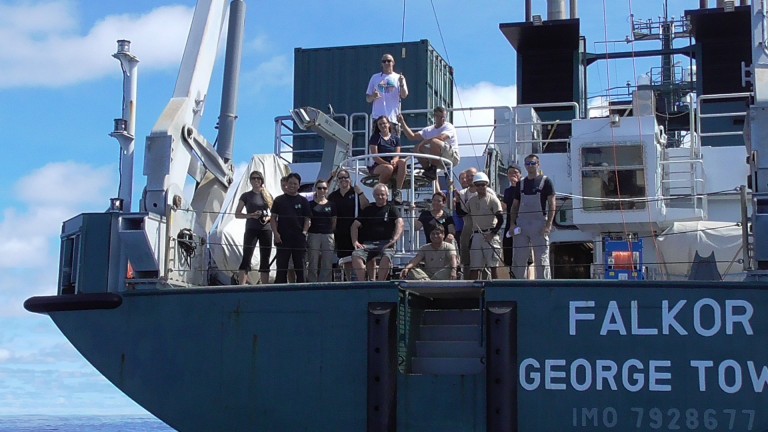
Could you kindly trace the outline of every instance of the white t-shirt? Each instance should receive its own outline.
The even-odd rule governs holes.
[[[453,149],[458,150],[458,142],[455,127],[451,123],[446,121],[440,128],[436,128],[433,124],[422,129],[420,132],[421,135],[425,140],[438,137],[443,134],[449,135],[448,136],[447,144]]]
[[[387,116],[391,123],[397,123],[397,116],[400,111],[400,89],[399,80],[400,74],[394,72],[389,74],[379,73],[373,75],[369,82],[366,94],[373,95],[376,89],[382,96],[372,102],[372,121],[383,115]]]

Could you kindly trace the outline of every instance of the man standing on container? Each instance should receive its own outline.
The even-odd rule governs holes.
[[[455,127],[451,123],[446,121],[447,115],[447,109],[441,106],[438,106],[433,109],[435,123],[422,129],[418,133],[413,133],[405,123],[404,116],[398,115],[398,121],[408,139],[414,141],[420,141],[413,150],[417,153],[438,156],[451,161],[453,167],[457,166],[460,159],[458,147],[458,141]],[[423,158],[417,158],[424,169],[423,175],[428,179],[434,181],[437,177],[437,168],[445,168],[440,160]]]
[[[398,115],[401,111],[400,107],[401,99],[407,98],[408,94],[408,90],[404,75],[394,72],[394,57],[390,54],[384,54],[381,60],[382,68],[382,72],[374,74],[371,78],[368,85],[366,93],[366,101],[372,104],[372,109],[371,120],[377,119],[381,116],[386,116],[394,126],[396,136],[400,135],[400,127],[398,124]]]
[[[512,208],[509,215],[511,222],[509,230],[514,233],[515,228],[520,228],[519,233],[515,238],[516,250],[513,257],[512,271],[517,279],[527,278],[525,270],[532,250],[533,260],[535,267],[536,279],[551,279],[549,260],[549,235],[552,229],[556,209],[555,192],[552,180],[542,174],[540,170],[540,161],[538,155],[532,154],[525,158],[525,168],[528,174],[522,181],[514,200]]]

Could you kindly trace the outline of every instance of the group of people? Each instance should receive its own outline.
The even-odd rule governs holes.
[[[335,173],[339,188],[329,194],[329,182],[320,179],[315,183],[311,201],[298,193],[302,178],[294,172],[281,179],[283,194],[274,199],[266,189],[263,174],[256,170],[250,174],[251,190],[241,195],[236,211],[236,218],[246,219],[242,262],[239,267],[238,283],[247,284],[251,260],[257,244],[260,250],[260,283],[268,283],[272,242],[276,248],[276,283],[287,283],[290,268],[296,282],[311,282],[331,282],[334,263],[343,262],[356,280],[385,280],[390,275],[396,245],[404,231],[404,223],[397,206],[402,204],[402,190],[408,165],[401,153],[400,134],[415,142],[414,152],[426,178],[435,182],[438,169],[445,169],[442,159],[448,160],[455,167],[460,161],[455,127],[447,120],[447,110],[440,106],[433,108],[434,124],[415,132],[407,125],[401,111],[401,100],[409,96],[405,76],[394,71],[395,62],[392,54],[384,54],[381,60],[382,70],[371,77],[366,92],[366,100],[372,104],[373,132],[369,140],[369,173],[379,178],[373,190],[374,201],[370,203],[358,185],[352,186],[349,172],[343,169]],[[416,230],[424,230],[426,242],[399,274],[404,279],[457,279],[462,273],[466,279],[480,279],[486,269],[491,278],[497,278],[501,261],[510,268],[510,277],[526,278],[532,251],[536,278],[549,278],[549,237],[555,215],[555,195],[552,181],[540,173],[538,156],[532,154],[525,158],[526,177],[521,181],[521,170],[515,166],[509,168],[510,187],[505,191],[502,202],[489,187],[490,182],[486,174],[472,168],[460,174],[461,190],[455,192],[454,215],[447,213],[448,197],[441,191],[432,196],[431,209],[423,211],[413,225]]]
[[[276,248],[276,283],[287,283],[289,268],[294,274],[295,282],[329,282],[333,280],[332,270],[337,261],[346,262],[355,280],[386,280],[390,275],[394,260],[395,246],[404,233],[405,224],[386,184],[378,183],[373,189],[374,202],[370,202],[358,185],[352,186],[349,171],[342,169],[335,174],[339,189],[329,193],[329,183],[324,180],[315,181],[312,201],[298,193],[301,177],[293,172],[282,179],[283,194],[274,199],[264,186],[264,177],[258,170],[250,173],[251,190],[241,195],[236,211],[236,218],[246,219],[242,262],[239,268],[239,283],[247,284],[251,261],[256,245],[260,248],[260,283],[269,283],[270,258],[273,241]],[[455,214],[451,215],[446,209],[448,197],[440,190],[432,195],[431,208],[421,212],[413,226],[415,230],[423,230],[427,241],[399,274],[400,278],[416,280],[457,279],[462,273],[466,279],[482,279],[486,270],[491,279],[498,278],[502,261],[510,270],[510,278],[551,279],[549,260],[549,237],[555,217],[555,192],[552,180],[541,173],[539,157],[533,154],[525,158],[525,178],[517,166],[510,166],[507,172],[510,184],[501,200],[489,189],[490,181],[486,174],[471,168],[459,174],[462,189],[454,192]],[[529,274],[529,260],[533,261],[535,274]]]
[[[443,219],[442,210],[434,208],[445,203],[445,197],[433,196],[431,215],[421,214],[415,228],[424,227],[428,243],[425,247],[431,247],[435,230],[424,224],[424,220],[451,220],[450,224],[440,223],[444,244],[459,244],[458,258],[468,278],[477,279],[483,269],[488,269],[492,278],[498,277],[497,270],[502,260],[510,269],[510,277],[527,279],[529,258],[535,263],[535,278],[550,279],[549,254],[549,236],[555,216],[555,195],[553,181],[540,173],[538,156],[531,154],[525,160],[526,176],[520,185],[521,171],[516,165],[508,169],[510,187],[505,190],[503,203],[488,189],[489,180],[485,174],[473,169],[464,172],[460,178],[463,189],[456,193],[456,214]],[[406,174],[406,162],[398,156],[377,156],[381,154],[400,154],[400,132],[410,140],[419,142],[414,148],[415,153],[435,156],[450,160],[455,167],[459,161],[458,145],[455,128],[447,119],[447,110],[438,106],[433,111],[435,123],[415,133],[407,125],[401,111],[401,100],[407,98],[409,92],[404,75],[394,71],[395,61],[391,54],[384,54],[381,59],[382,70],[371,77],[366,92],[366,101],[372,104],[372,116],[374,120],[374,132],[369,142],[369,153],[374,156],[369,171],[379,177],[379,182],[386,184],[395,176],[393,202],[402,203],[401,190]],[[434,181],[442,164],[439,159],[420,157],[419,162],[427,179]],[[414,260],[425,261],[428,250],[420,250]],[[402,271],[402,276],[415,274],[407,267]],[[514,243],[518,244],[516,254]]]
[[[494,191],[488,191],[489,181],[487,175],[472,168],[460,173],[459,178],[462,189],[455,192],[455,203],[456,215],[461,222],[461,228],[457,230],[459,241],[459,254],[464,273],[470,279],[480,279],[487,270],[491,279],[499,278],[498,270],[502,264],[509,268],[509,278],[526,279],[551,279],[549,260],[549,237],[554,221],[556,206],[554,185],[551,179],[541,173],[539,156],[532,154],[525,158],[524,163],[527,176],[523,177],[519,166],[510,166],[507,171],[510,186],[504,192],[502,200],[498,199]],[[534,264],[533,273],[529,272],[529,262]]]
[[[445,168],[441,158],[449,160],[454,167],[459,163],[458,141],[455,128],[447,119],[447,110],[441,106],[433,108],[434,123],[414,133],[407,124],[401,112],[401,100],[408,97],[408,89],[404,75],[394,71],[394,57],[390,54],[384,54],[381,59],[382,71],[373,75],[370,80],[366,92],[366,100],[372,104],[373,132],[368,143],[371,163],[368,168],[371,174],[377,176],[380,183],[388,185],[393,177],[395,178],[392,194],[393,201],[398,204],[402,203],[402,189],[406,175],[407,164],[405,160],[397,155],[401,150],[400,134],[404,134],[408,140],[417,142],[412,152],[426,156],[416,158],[423,169],[422,175],[433,182],[437,177],[437,170]]]

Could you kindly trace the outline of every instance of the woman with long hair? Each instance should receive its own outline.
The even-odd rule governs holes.
[[[337,218],[335,205],[328,200],[328,183],[322,179],[315,182],[314,200],[310,201],[311,221],[308,236],[308,267],[307,282],[332,282],[332,268],[335,254],[334,233]]]
[[[354,249],[351,237],[351,227],[357,215],[361,210],[369,205],[369,201],[359,185],[352,186],[352,180],[349,172],[345,169],[340,169],[335,174],[338,185],[338,189],[331,193],[328,198],[336,207],[337,220],[334,232],[334,238],[336,250],[336,254],[339,259],[350,257]],[[348,270],[351,270],[351,261],[343,266]]]
[[[369,172],[373,175],[378,176],[378,182],[387,185],[394,174],[396,177],[396,182],[392,192],[393,201],[397,204],[402,204],[402,197],[401,190],[403,186],[406,174],[406,162],[398,156],[378,156],[378,154],[391,153],[400,153],[400,138],[394,135],[392,124],[386,116],[380,116],[375,121],[375,129],[369,141],[369,154],[372,155],[373,165],[369,166]]]
[[[264,186],[264,175],[258,171],[252,171],[249,176],[251,191],[243,193],[240,197],[235,213],[236,219],[246,219],[246,226],[243,244],[243,255],[238,274],[238,282],[245,285],[248,281],[248,274],[251,270],[251,260],[257,243],[259,244],[260,252],[259,271],[261,284],[269,284],[270,258],[272,247],[272,233],[270,223],[270,212],[273,202],[273,198],[269,192]]]

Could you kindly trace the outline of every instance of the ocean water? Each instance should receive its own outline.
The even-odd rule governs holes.
[[[21,416],[0,416],[0,432],[44,432],[48,431],[65,432],[171,432],[175,430],[156,418],[149,416],[131,416],[127,415],[117,416],[58,416],[25,415]]]

